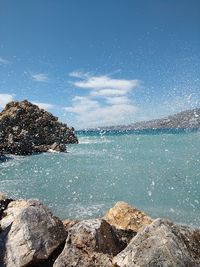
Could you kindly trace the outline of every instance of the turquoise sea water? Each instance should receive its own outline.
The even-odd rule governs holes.
[[[117,201],[123,200],[143,210],[153,217],[167,217],[177,222],[200,226],[200,132],[188,133],[159,134],[147,133],[119,133],[115,132],[110,134],[98,133],[79,133],[79,144],[68,146],[69,153],[48,153],[24,157],[14,156],[9,160],[0,163],[0,190],[15,198],[37,198],[49,206],[55,214],[63,218],[87,218],[100,216]]]

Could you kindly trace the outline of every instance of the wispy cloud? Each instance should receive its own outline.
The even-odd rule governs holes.
[[[107,103],[113,105],[126,104],[130,104],[130,99],[126,96],[117,96],[115,97],[107,97],[106,100]]]
[[[65,108],[65,111],[74,114],[76,119],[77,128],[92,127],[107,125],[114,125],[119,124],[126,123],[133,120],[133,116],[137,109],[131,102],[129,98],[129,93],[137,87],[138,87],[140,83],[139,80],[117,79],[112,78],[107,75],[97,76],[92,75],[88,73],[73,72],[69,75],[77,79],[71,83],[75,86],[75,87],[88,90],[88,95],[84,96],[80,95],[75,96],[72,102],[72,106]]]
[[[75,96],[72,101],[73,103],[71,107],[66,107],[65,110],[66,111],[78,114],[81,116],[82,116],[82,114],[89,112],[91,112],[96,109],[99,109],[100,107],[99,101],[93,100],[88,97]]]
[[[31,74],[31,78],[35,81],[40,82],[48,82],[49,78],[47,77],[49,76],[43,73],[33,73],[35,74]]]
[[[54,105],[47,103],[38,102],[34,102],[32,103],[36,105],[40,107],[38,108],[41,108],[47,110],[54,108]]]
[[[1,57],[0,58],[0,65],[5,65],[11,63],[9,61]]]
[[[90,75],[90,73],[84,73],[80,71],[72,71],[74,72],[70,72],[69,75],[70,77],[79,78],[88,78]]]
[[[139,81],[137,80],[133,80],[117,79],[113,79],[107,76],[93,76],[84,78],[84,80],[82,81],[78,81],[74,82],[74,85],[77,87],[81,88],[98,90],[105,89],[117,89],[122,90],[129,91],[138,86],[139,85]]]
[[[92,96],[99,97],[106,97],[111,96],[109,97],[118,96],[125,95],[129,92],[127,90],[113,89],[101,89],[103,90],[93,91],[92,91],[90,95]]]
[[[5,106],[8,102],[13,101],[13,95],[9,94],[0,94],[0,108],[4,108]]]

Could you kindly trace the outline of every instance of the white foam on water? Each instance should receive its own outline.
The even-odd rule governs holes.
[[[56,154],[60,153],[60,151],[56,151],[52,149],[49,149],[48,152],[51,153],[58,153]]]
[[[18,165],[22,163],[22,162],[26,160],[26,157],[25,156],[9,155],[8,154],[8,158],[4,161],[0,163],[0,168],[6,168]]]
[[[80,137],[79,140],[79,144],[96,144],[107,143],[111,143],[112,141],[104,137],[98,138],[84,137]]]
[[[69,218],[76,219],[85,219],[98,217],[103,215],[106,209],[105,204],[98,204],[88,205],[84,205],[80,203],[76,204],[75,203],[63,207],[61,206],[57,206],[55,212],[61,216],[63,217],[63,219]],[[65,211],[67,211],[67,213],[65,216]]]

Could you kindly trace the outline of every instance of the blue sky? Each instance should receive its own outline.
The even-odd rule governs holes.
[[[7,101],[27,99],[38,104],[56,115],[63,121],[78,128],[90,127],[106,125],[127,124],[137,121],[161,117],[183,110],[200,106],[200,0],[194,0],[83,0],[28,0],[0,0],[0,108],[3,108]]]

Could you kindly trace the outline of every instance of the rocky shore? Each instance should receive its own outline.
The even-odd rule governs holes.
[[[78,140],[75,134],[74,127],[70,128],[65,124],[59,122],[57,117],[53,116],[52,114],[25,100],[20,102],[11,102],[7,104],[5,108],[0,114],[0,156],[4,154],[28,155],[34,153],[42,152],[46,152],[50,150],[61,152],[66,151],[66,144],[73,143],[78,143]]]
[[[142,267],[146,266],[151,267],[165,267],[170,266],[183,267],[185,266],[190,267],[200,266],[200,229],[194,229],[186,226],[175,224],[168,220],[164,219],[153,219],[141,211],[123,202],[119,202],[101,218],[78,221],[66,220],[62,221],[51,213],[49,209],[37,200],[14,200],[7,197],[3,194],[0,194],[0,266],[3,267],[71,267],[101,267]]]

